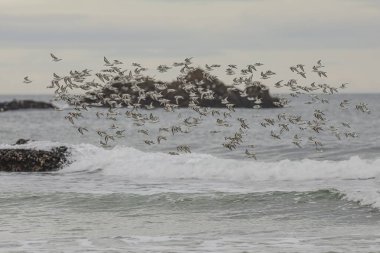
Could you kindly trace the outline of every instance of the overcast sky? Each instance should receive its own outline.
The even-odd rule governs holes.
[[[233,63],[241,66],[256,62],[264,62],[266,68],[278,73],[276,79],[285,79],[293,77],[288,67],[298,63],[305,63],[309,69],[317,60],[322,59],[329,75],[328,84],[338,84],[345,81],[351,83],[349,92],[380,92],[380,82],[377,75],[380,70],[380,0],[165,0],[0,0],[0,94],[24,94],[49,93],[53,92],[45,88],[49,83],[53,72],[64,73],[70,69],[97,68],[103,64],[103,56],[124,61],[128,65],[132,62],[139,62],[149,67],[153,67],[160,63],[167,64],[193,56],[196,64],[213,63]],[[64,59],[59,63],[51,62],[50,51]],[[28,75],[34,81],[30,84],[23,84],[23,77]]]

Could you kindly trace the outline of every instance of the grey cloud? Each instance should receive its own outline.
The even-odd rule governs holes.
[[[0,47],[61,48],[91,49],[108,49],[123,50],[140,55],[155,54],[159,55],[180,53],[210,55],[220,53],[226,50],[277,50],[300,49],[307,50],[324,49],[379,48],[380,35],[376,32],[380,23],[380,15],[370,20],[355,16],[341,20],[335,20],[330,17],[323,17],[323,13],[310,17],[302,15],[297,16],[296,10],[293,18],[287,19],[281,16],[275,19],[265,19],[252,15],[248,12],[236,17],[235,23],[226,25],[222,23],[217,27],[206,23],[195,26],[177,27],[174,19],[156,24],[153,19],[148,23],[132,25],[114,22],[112,23],[102,22],[102,17],[92,16],[88,13],[76,14],[49,14],[42,11],[41,15],[12,15],[4,14],[0,15]],[[185,2],[178,0],[155,0],[155,2]],[[375,0],[365,0],[360,3],[375,4]],[[186,0],[186,3],[198,2],[201,0]],[[209,2],[217,2],[214,0],[205,0]],[[144,0],[143,2],[149,2],[154,0]],[[255,2],[263,0],[252,0]],[[253,1],[239,0],[249,2]]]
[[[114,22],[108,23],[100,17],[92,16],[88,13],[82,15],[66,13],[60,14],[24,15],[20,16],[4,14],[0,18],[0,47],[53,48],[108,50],[117,50],[125,52],[129,55],[136,55],[140,56],[189,55],[203,56],[220,54],[227,50],[305,50],[328,49],[374,49],[379,48],[380,35],[376,32],[380,24],[380,15],[369,20],[359,17],[351,17],[341,20],[337,20],[316,16],[312,17],[296,16],[289,19],[283,19],[286,15],[277,19],[257,17],[248,13],[238,16],[233,24],[220,24],[219,28],[208,24],[193,26],[179,27],[174,20],[162,23],[138,24],[133,25]],[[179,0],[160,0],[158,1],[180,2]],[[376,1],[364,0],[368,3],[376,3]]]
[[[75,16],[71,18],[61,17],[57,20],[64,20],[64,24],[56,27],[53,22],[46,26],[41,26],[37,24],[50,22],[50,17],[31,19],[27,27],[9,25],[0,27],[1,39],[0,46],[5,47],[23,46],[38,47],[47,47],[51,46],[69,48],[67,47],[88,48],[117,47],[128,47],[140,53],[145,50],[151,51],[155,49],[163,53],[178,50],[210,52],[221,51],[227,49],[292,49],[345,48],[379,48],[380,35],[376,32],[379,23],[368,24],[332,23],[328,24],[304,22],[262,22],[258,27],[255,20],[250,22],[243,22],[238,26],[222,30],[211,30],[207,27],[203,29],[169,27],[155,26],[155,25],[135,27],[121,25],[117,26],[90,26],[82,22],[85,18]]]

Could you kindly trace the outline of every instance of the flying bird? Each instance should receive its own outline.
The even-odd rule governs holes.
[[[24,81],[22,82],[27,83],[31,83],[32,82],[27,75],[25,78],[24,76]]]
[[[57,57],[52,53],[50,53],[50,57],[51,56],[53,61],[56,62],[63,60],[62,59]]]

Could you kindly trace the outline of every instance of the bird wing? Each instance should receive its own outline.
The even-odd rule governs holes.
[[[52,53],[50,53],[51,57],[54,59],[59,59]]]

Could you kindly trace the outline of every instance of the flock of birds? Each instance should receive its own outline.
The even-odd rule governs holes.
[[[231,124],[235,110],[234,105],[229,100],[228,96],[221,99],[226,108],[222,109],[201,107],[199,101],[205,99],[216,99],[212,87],[208,88],[201,87],[199,81],[187,82],[185,78],[186,74],[195,69],[191,58],[187,58],[180,62],[176,62],[171,65],[160,65],[155,69],[161,74],[173,68],[179,68],[179,73],[177,80],[190,97],[189,108],[193,111],[193,115],[183,119],[181,114],[177,115],[180,123],[165,127],[160,127],[156,136],[143,126],[159,122],[160,118],[151,111],[155,107],[151,104],[143,106],[141,102],[149,97],[160,104],[167,112],[175,112],[178,107],[178,101],[184,97],[175,96],[175,104],[163,97],[162,92],[175,92],[162,83],[155,84],[155,91],[148,91],[138,85],[147,79],[156,80],[143,74],[149,69],[138,63],[132,63],[132,69],[123,69],[124,63],[119,60],[110,61],[104,56],[104,68],[93,75],[91,70],[73,70],[64,76],[54,73],[49,88],[55,89],[56,100],[63,100],[74,107],[65,117],[82,135],[92,130],[86,127],[79,126],[79,119],[83,118],[85,112],[95,114],[98,119],[110,121],[108,129],[98,129],[94,130],[100,139],[100,145],[107,147],[118,138],[125,137],[126,128],[118,124],[118,117],[123,117],[131,120],[137,129],[136,134],[142,136],[143,142],[147,145],[158,145],[167,140],[171,136],[190,133],[192,128],[199,126],[206,117],[213,117],[217,127],[231,127],[237,124],[239,128],[230,136],[226,136],[221,145],[228,150],[234,150],[244,143],[244,138],[251,127],[252,122],[240,116],[236,118],[235,124]],[[318,135],[322,133],[332,134],[336,139],[359,137],[358,133],[351,131],[350,122],[340,122],[340,125],[333,125],[327,116],[327,112],[313,107],[314,111],[310,118],[285,112],[285,109],[279,110],[277,117],[267,117],[260,120],[258,127],[267,128],[271,139],[278,140],[285,138],[283,134],[296,131],[290,142],[298,148],[303,148],[304,140],[314,146],[316,150],[322,151],[323,143],[318,139]],[[333,95],[346,88],[346,82],[335,88],[323,82],[327,75],[322,62],[318,61],[311,69],[311,73],[307,73],[305,65],[299,64],[290,67],[290,71],[299,76],[301,81],[293,78],[287,81],[281,80],[274,83],[274,88],[288,88],[291,97],[307,96],[309,100],[305,104],[316,106],[329,103],[328,96]],[[241,96],[247,96],[246,89],[250,87],[259,86],[264,89],[263,81],[275,77],[276,73],[270,70],[258,71],[263,67],[263,63],[254,63],[240,69],[234,64],[226,65],[225,74],[233,77],[233,84],[229,89],[239,90]],[[116,82],[132,83],[132,90],[138,92],[139,96],[133,99],[128,92],[121,92],[115,89],[113,94],[107,96],[101,91],[105,88],[113,89],[112,84]],[[370,113],[367,104],[362,102],[352,106],[351,101],[344,99],[338,105],[341,110],[355,109],[363,113]],[[217,64],[210,65],[206,64],[204,78],[212,81],[217,77],[211,74],[216,69],[221,70],[222,66]],[[176,150],[168,152],[172,155],[177,155],[181,153],[191,153],[191,146],[183,144],[176,147]],[[246,157],[256,159],[255,145],[244,145]],[[315,82],[305,85],[299,83],[305,80],[309,74],[314,74],[322,82]],[[93,104],[84,102],[84,97],[95,94],[98,103]],[[256,102],[253,108],[258,109],[262,102],[260,96],[247,98]],[[285,106],[290,102],[287,98],[281,98],[280,105]],[[63,60],[50,53],[53,62],[58,62]],[[32,83],[31,79],[26,75],[23,83]],[[108,108],[108,110],[98,110],[99,106]],[[213,134],[221,130],[208,130]],[[258,80],[254,80],[257,72]]]

